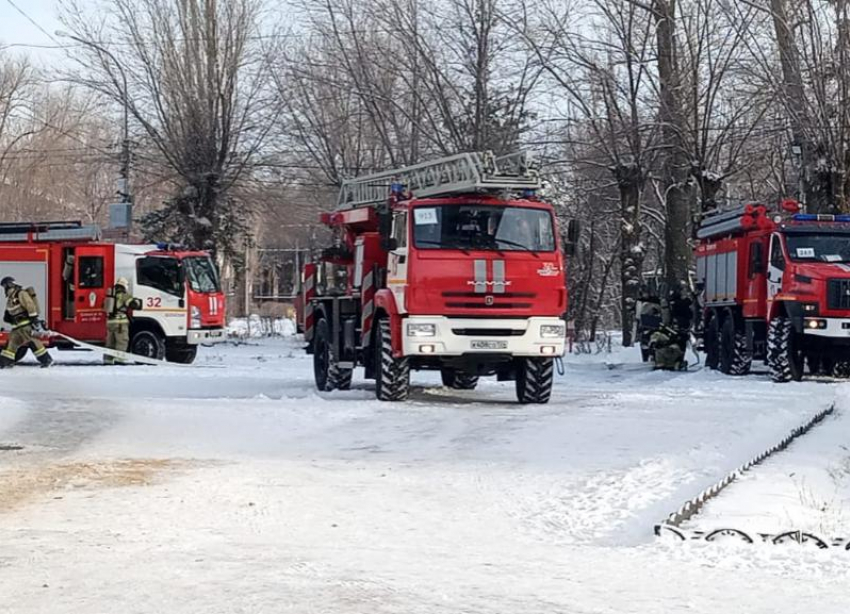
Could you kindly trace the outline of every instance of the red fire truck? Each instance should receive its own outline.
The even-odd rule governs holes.
[[[142,301],[143,308],[134,312],[131,328],[130,352],[146,357],[190,364],[194,360],[199,344],[216,343],[225,339],[224,320],[224,300],[216,267],[208,253],[176,250],[165,245],[129,245],[104,242],[97,226],[85,226],[78,222],[48,222],[32,224],[0,224],[0,276],[12,275],[23,287],[33,287],[37,293],[44,319],[49,330],[84,342],[102,345],[106,339],[106,323],[103,305],[108,290],[121,276],[129,280],[131,293]],[[73,345],[62,337],[48,333],[43,339],[48,346],[67,349]],[[0,329],[0,344],[5,345],[8,335],[8,324]],[[0,292],[0,311],[5,310],[5,297]]]
[[[750,205],[741,210],[707,218],[698,230],[697,277],[704,287],[705,309],[704,343],[707,365],[732,375],[747,374],[754,359],[763,359],[768,366],[773,380],[779,382],[801,379],[807,366],[810,373],[850,376],[850,216],[801,214],[797,202],[785,201],[782,208],[788,215],[768,212],[765,207]]]
[[[564,353],[567,298],[562,242],[552,207],[534,196],[541,183],[529,157],[522,153],[498,158],[487,152],[459,154],[435,161],[354,179],[343,184],[335,212],[322,215],[321,221],[334,231],[335,241],[318,262],[305,265],[298,319],[314,361],[315,383],[320,390],[349,389],[354,367],[363,365],[367,379],[376,379],[376,398],[386,401],[404,400],[408,397],[410,369],[440,370],[443,383],[455,389],[475,389],[479,376],[496,375],[499,380],[515,380],[517,398],[524,403],[547,403],[553,383],[553,360]],[[569,241],[575,240],[576,226],[570,225]]]

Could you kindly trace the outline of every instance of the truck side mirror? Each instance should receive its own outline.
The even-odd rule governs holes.
[[[393,214],[391,209],[387,208],[380,208],[378,214],[378,219],[379,233],[381,240],[381,248],[385,251],[392,251],[398,248],[398,241],[392,235]]]
[[[388,252],[398,249],[398,243],[397,239],[390,237],[382,237],[381,242],[381,246],[383,250]]]
[[[562,238],[563,250],[566,256],[572,256],[576,254],[580,231],[579,221],[575,219],[572,219],[568,222],[566,234]]]

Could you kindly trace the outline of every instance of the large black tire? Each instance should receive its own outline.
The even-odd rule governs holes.
[[[350,390],[353,376],[353,369],[339,367],[334,358],[331,346],[331,336],[330,329],[327,319],[321,318],[315,324],[313,342],[313,356],[314,378],[317,389],[326,392],[337,390]]]
[[[838,361],[834,363],[832,374],[834,377],[843,379],[850,378],[850,362],[846,361]]]
[[[353,369],[349,368],[343,368],[333,363],[332,368],[334,374],[334,378],[336,382],[336,389],[341,390],[350,390],[353,378]]]
[[[383,401],[406,401],[409,395],[410,378],[409,360],[405,357],[399,358],[393,357],[390,322],[386,319],[380,319],[377,324],[377,332],[375,345],[377,370],[376,375],[376,399]]]
[[[157,360],[164,360],[166,352],[166,340],[162,335],[155,331],[143,329],[136,332],[132,337],[129,348],[130,353]]]
[[[752,356],[747,350],[745,333],[737,330],[732,316],[728,316],[724,321],[721,328],[719,357],[720,361],[720,369],[724,374],[736,376],[745,375],[750,372],[752,361]]]
[[[767,343],[767,363],[770,370],[771,379],[775,382],[801,381],[803,375],[804,361],[803,355],[798,346],[791,321],[785,317],[776,317],[770,321],[768,328]]]
[[[705,363],[706,367],[713,370],[718,369],[720,362],[720,332],[719,319],[716,315],[711,317],[705,330],[704,339]]]
[[[170,362],[182,364],[192,364],[197,356],[198,346],[194,345],[174,345],[170,346],[166,345],[166,360]]]
[[[313,361],[314,379],[317,390],[322,391],[333,391],[336,387],[336,374],[332,366],[332,354],[330,340],[330,333],[328,323],[325,318],[320,318],[315,324],[313,340]]]
[[[441,371],[441,378],[444,386],[459,390],[474,390],[478,384],[479,378],[477,375],[473,375],[451,368],[443,368]]]
[[[554,379],[554,360],[549,358],[524,358],[517,360],[516,371],[516,394],[519,402],[525,404],[535,403],[540,404],[549,403]]]

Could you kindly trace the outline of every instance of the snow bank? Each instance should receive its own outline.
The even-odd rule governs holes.
[[[248,338],[258,338],[274,336],[283,337],[293,337],[296,333],[296,326],[293,320],[286,318],[269,318],[253,314],[248,318],[236,318],[231,320],[227,327],[228,337],[243,339]]]

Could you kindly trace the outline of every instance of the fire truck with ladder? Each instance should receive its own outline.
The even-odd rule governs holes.
[[[704,290],[704,344],[707,365],[732,376],[749,373],[753,359],[763,359],[768,366],[773,380],[779,382],[801,379],[805,372],[850,377],[850,216],[804,214],[796,201],[784,201],[781,208],[784,213],[769,213],[765,206],[748,205],[742,209],[705,218],[698,230],[696,252],[697,278]]]
[[[519,153],[497,158],[491,152],[458,154],[430,162],[344,181],[335,211],[321,215],[321,221],[334,232],[334,245],[324,251],[319,262],[305,264],[297,316],[313,358],[315,382],[319,390],[349,389],[354,367],[363,365],[366,378],[376,380],[376,397],[387,402],[408,398],[410,370],[439,370],[444,384],[455,389],[475,389],[480,376],[496,375],[499,380],[515,380],[517,399],[523,403],[548,403],[553,382],[553,361],[564,353],[567,299],[563,245],[574,245],[577,226],[569,224],[568,242],[560,237],[553,207],[534,196],[542,183],[529,155]]]
[[[47,346],[70,350],[74,345],[65,336],[90,344],[103,345],[106,339],[106,318],[104,303],[108,291],[119,277],[127,278],[134,297],[141,299],[143,308],[133,312],[129,351],[143,357],[190,364],[195,358],[198,346],[225,340],[225,304],[216,267],[208,252],[183,250],[171,246],[118,244],[102,241],[99,227],[78,222],[46,222],[42,223],[0,223],[0,276],[13,276],[22,287],[31,287],[36,291],[48,332],[41,338]],[[0,344],[6,345],[10,326],[5,323],[0,330]],[[5,310],[5,296],[0,292],[0,311]],[[19,359],[27,352],[23,347]]]

